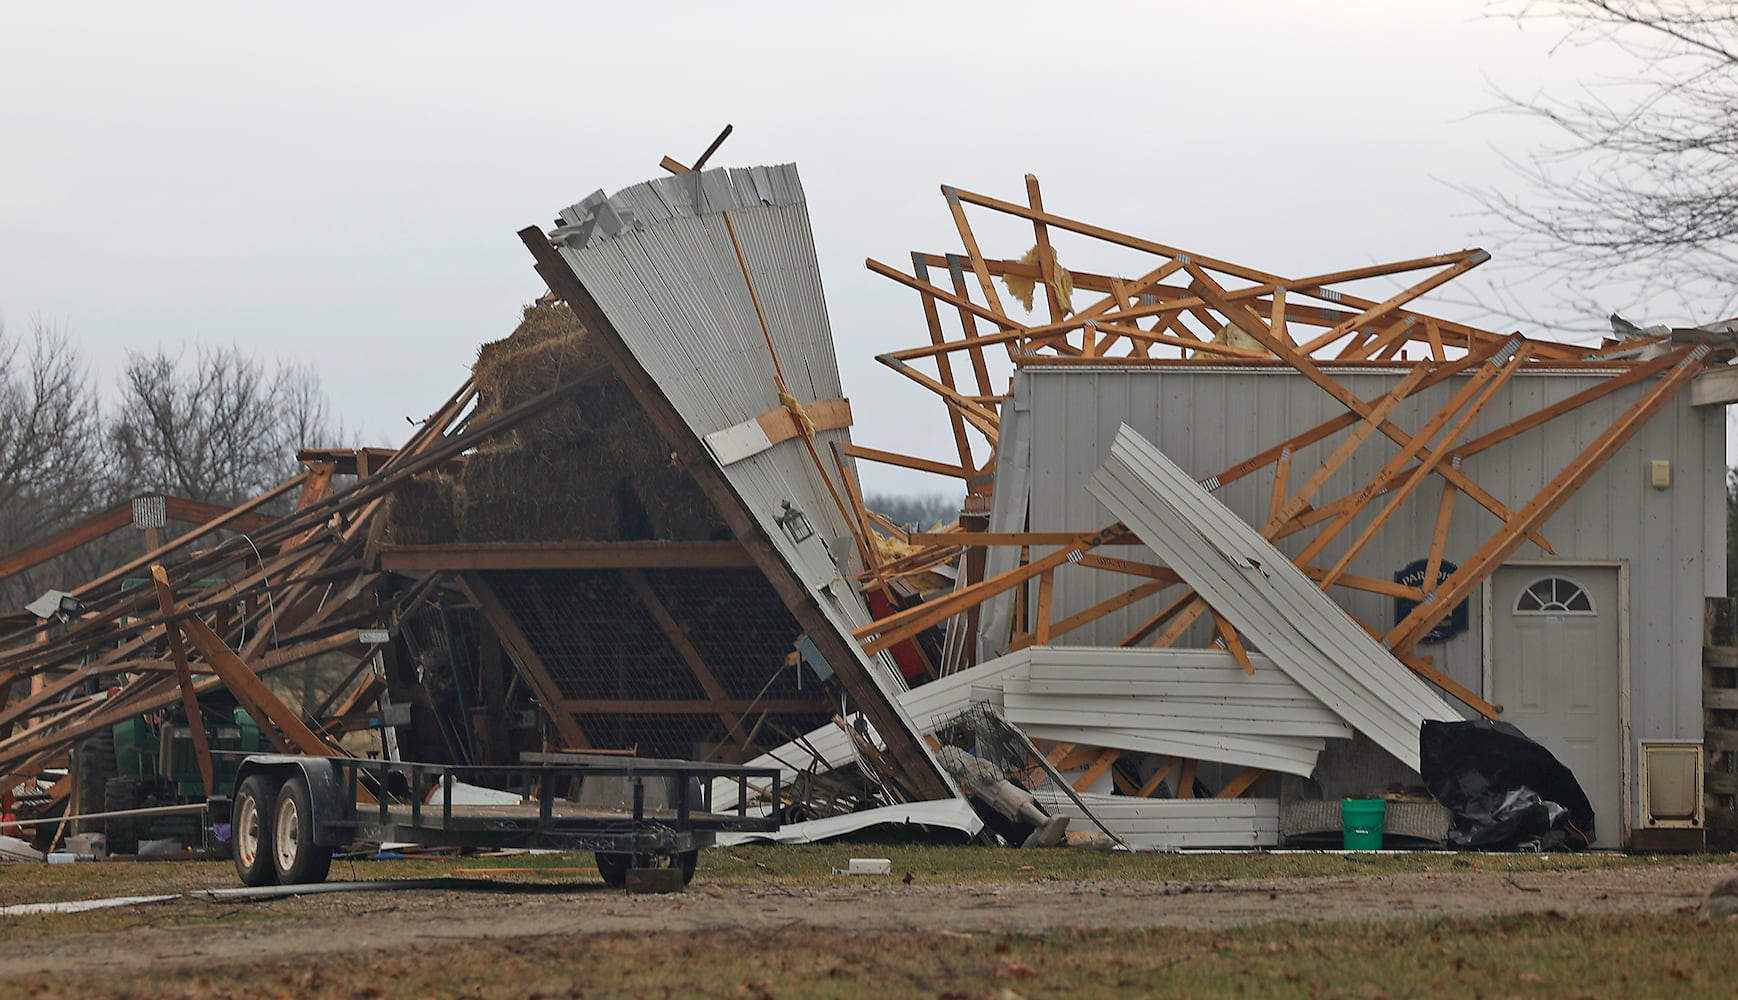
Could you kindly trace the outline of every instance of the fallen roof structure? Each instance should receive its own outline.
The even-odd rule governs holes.
[[[1274,794],[1268,772],[1309,773],[1325,729],[1301,743],[1302,708],[1269,706],[1256,679],[1275,665],[1337,721],[1367,736],[1405,771],[1417,770],[1419,722],[1461,717],[1448,698],[1488,718],[1502,715],[1475,678],[1456,677],[1419,648],[1523,546],[1551,555],[1547,524],[1686,387],[1733,355],[1729,328],[1627,330],[1597,348],[1497,333],[1417,311],[1414,301],[1489,259],[1477,250],[1290,278],[1048,212],[1030,176],[1025,206],[944,186],[963,253],[913,253],[910,274],[870,259],[868,268],[918,293],[928,342],[877,359],[939,398],[952,435],[953,461],[854,446],[856,458],[953,478],[969,491],[959,524],[942,530],[896,532],[901,556],[872,565],[861,577],[867,588],[957,564],[957,584],[855,632],[874,651],[943,626],[949,631],[944,673],[1022,653],[1050,658],[1064,642],[1078,662],[1035,697],[1031,671],[1007,671],[984,692],[1058,760],[1087,763],[1076,790],[1110,777],[1121,796],[1190,796],[1209,761],[1227,765],[1211,795]],[[1185,474],[1155,450],[1122,436],[1111,446],[1071,411],[1034,409],[1039,375],[1074,371],[1130,373],[1084,409],[1113,417],[1117,407],[1187,427],[1199,403],[1170,387],[1241,370],[1290,376],[1282,401],[1305,385],[1340,411],[1296,425],[1283,405],[1248,402],[1257,450]],[[1193,645],[1240,665],[1247,688],[1196,714],[1167,687],[1161,709],[1142,708],[1122,686],[1120,705],[1087,692],[1125,647],[1155,651]],[[1033,248],[1019,259],[985,253],[968,207],[1030,224]],[[1426,528],[1419,571],[1393,580],[1359,571],[1396,531],[1408,538]],[[1096,261],[1103,246],[1135,251],[1149,262],[1120,273],[1064,269],[1053,245],[1063,238]],[[1072,469],[1104,461],[1089,487],[1117,523],[1062,517],[1053,497],[1088,485]],[[1524,479],[1501,473],[1494,489],[1478,473],[1550,434],[1554,445],[1527,453]],[[1402,603],[1405,611],[1389,626],[1345,612],[1368,596]],[[1533,375],[1575,376],[1572,390],[1528,391]],[[1691,505],[1714,489],[1691,465]],[[1690,461],[1716,452],[1714,430],[1691,446]],[[1724,400],[1709,383],[1696,405]],[[1237,515],[1211,498],[1236,494]],[[1049,439],[1043,466],[1033,439]],[[1132,623],[1104,638],[1109,621]],[[1051,497],[1041,513],[1035,483]],[[1017,319],[1015,301],[1039,320]]]
[[[845,637],[872,619],[859,594],[840,583],[852,554],[833,550],[850,538],[863,562],[871,559],[867,525],[841,497],[857,491],[841,455],[850,438],[843,424],[822,429],[807,412],[808,407],[846,413],[801,188],[793,166],[675,174],[605,199],[601,192],[564,212],[551,240],[561,247],[558,263],[540,231],[521,232],[544,277],[597,339],[674,449],[676,461],[694,477],[836,673],[879,729],[911,790],[928,799],[956,795],[893,697],[904,686],[888,656],[871,656]]]
[[[1033,786],[1052,813],[1099,819],[1134,847],[1266,846],[1277,842],[1285,783],[1318,779],[1335,746],[1368,744],[1403,772],[1417,770],[1420,722],[1505,713],[1467,665],[1423,644],[1517,552],[1574,552],[1551,521],[1694,382],[1699,406],[1738,397],[1728,370],[1698,376],[1733,353],[1730,329],[1630,330],[1596,348],[1493,332],[1419,311],[1416,300],[1487,260],[1480,249],[1291,278],[1051,213],[1028,176],[1026,205],[943,187],[963,253],[913,253],[910,274],[871,260],[868,267],[918,295],[924,343],[876,359],[939,399],[952,458],[912,456],[854,441],[800,182],[793,166],[694,171],[666,159],[671,175],[570,205],[551,228],[518,233],[550,290],[510,338],[482,348],[474,375],[399,449],[303,453],[304,472],[230,510],[181,510],[202,526],[70,591],[80,606],[0,641],[0,782],[9,785],[64,763],[74,743],[135,715],[229,691],[278,747],[323,754],[385,699],[413,703],[410,752],[461,762],[504,762],[527,750],[587,748],[750,759],[785,770],[787,798],[759,804],[841,831],[878,812],[974,829],[937,748],[974,739],[960,719],[982,709],[1021,734],[1006,771]],[[905,530],[864,507],[857,462],[881,463],[942,476],[968,491],[958,523],[932,531]],[[1202,403],[1179,385],[1221,385],[1248,373],[1283,380],[1283,389],[1247,404],[1249,433],[1221,436],[1184,462],[1141,421],[1187,425]],[[343,658],[343,680],[315,707],[274,702],[257,677],[323,655]],[[1093,373],[1128,377],[1115,399],[1096,391],[1092,424],[1057,407],[1055,382]],[[122,522],[113,510],[0,561],[0,577]],[[986,254],[981,211],[1031,231],[1024,256]],[[1401,580],[1369,568],[1398,536],[1424,558]],[[1065,269],[1057,245],[1096,264],[1114,251],[1137,259],[1127,268]],[[1512,474],[1514,448],[1571,427]],[[161,589],[117,585],[160,564]],[[1378,621],[1369,602],[1404,602],[1394,622]],[[1684,433],[1689,448],[1714,448],[1698,424]],[[1711,481],[1679,466],[1699,497]],[[220,533],[246,524],[251,542]]]
[[[336,752],[332,739],[380,697],[414,701],[421,756],[459,761],[509,760],[520,749],[600,747],[697,755],[750,747],[780,719],[821,721],[840,708],[819,681],[834,676],[851,710],[876,721],[886,735],[880,772],[895,801],[958,797],[893,697],[906,686],[887,654],[866,654],[848,633],[872,619],[850,576],[861,568],[867,524],[853,519],[848,403],[841,394],[799,182],[791,167],[686,175],[634,189],[569,211],[557,247],[535,229],[522,234],[541,271],[579,319],[551,322],[556,305],[532,306],[514,339],[484,348],[475,375],[397,452],[304,453],[308,471],[209,525],[74,591],[84,602],[63,620],[38,619],[0,650],[0,770],[8,786],[64,762],[73,743],[144,711],[197,703],[219,689],[255,708],[262,730],[279,750]],[[356,664],[316,710],[275,702],[256,676],[327,653]],[[250,523],[252,543],[234,537],[188,557],[193,541],[301,488],[294,510]],[[162,592],[110,593],[111,583],[163,563]],[[550,727],[512,722],[516,690]],[[599,217],[636,219],[633,229],[599,227]],[[77,768],[49,798],[66,802]]]

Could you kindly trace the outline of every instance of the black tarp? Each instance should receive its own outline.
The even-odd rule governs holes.
[[[1448,842],[1455,847],[1516,850],[1585,849],[1595,837],[1593,808],[1572,772],[1545,749],[1510,724],[1482,719],[1468,722],[1423,722],[1420,735],[1421,775],[1430,793],[1455,815]]]

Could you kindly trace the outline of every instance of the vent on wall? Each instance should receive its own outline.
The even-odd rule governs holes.
[[[1643,828],[1702,828],[1704,821],[1703,785],[1703,748],[1700,743],[1688,741],[1641,741],[1641,792]]]

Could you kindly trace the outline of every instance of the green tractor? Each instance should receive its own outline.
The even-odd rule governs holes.
[[[103,783],[103,812],[206,802],[206,795],[187,720],[172,716],[157,720],[144,716],[119,723],[112,729],[115,773]],[[263,737],[255,721],[242,708],[221,709],[215,707],[203,709],[207,739],[213,752],[215,797],[233,794],[235,769],[243,755],[260,751]],[[109,851],[119,854],[136,853],[142,841],[175,838],[186,844],[200,844],[204,836],[196,813],[172,815],[110,818],[106,823]]]

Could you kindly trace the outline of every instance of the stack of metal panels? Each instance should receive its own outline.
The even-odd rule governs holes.
[[[1221,762],[1307,776],[1313,770],[1324,739],[1350,737],[1346,724],[1259,652],[1251,655],[1256,674],[1246,675],[1227,651],[1104,647],[1034,647],[1017,655],[1026,658],[1026,670],[1003,680],[1001,700],[1006,718],[1030,737]]]
[[[1088,794],[1080,796],[1093,815],[1123,838],[1131,848],[1142,850],[1178,850],[1212,848],[1255,848],[1279,845],[1280,811],[1277,799],[1170,799]],[[1067,796],[1049,786],[1038,790],[1037,799],[1052,813],[1071,817],[1071,829],[1087,829],[1084,812]]]

